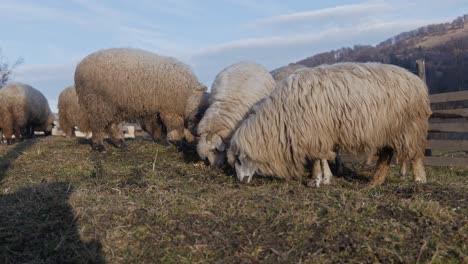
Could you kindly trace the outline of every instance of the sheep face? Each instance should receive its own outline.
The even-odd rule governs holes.
[[[226,146],[219,135],[215,134],[202,134],[199,142],[197,145],[197,151],[199,155],[203,159],[208,159],[208,160],[212,166],[220,167],[224,164],[226,156]]]
[[[260,167],[261,163],[256,162],[249,157],[245,152],[240,150],[240,149],[236,143],[236,133],[231,141],[230,147],[227,152],[228,161],[230,165],[234,167],[236,171],[236,175],[239,181],[243,182],[245,178],[246,183],[249,183],[255,173],[260,173]]]
[[[235,164],[235,168],[237,177],[239,181],[249,183],[257,170],[257,166],[254,161],[253,163],[248,157],[243,157],[237,156]]]

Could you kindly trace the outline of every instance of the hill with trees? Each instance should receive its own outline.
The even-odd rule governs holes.
[[[431,93],[439,93],[466,90],[468,90],[468,14],[455,19],[453,22],[425,26],[412,31],[402,33],[396,36],[386,40],[375,46],[367,45],[356,45],[353,47],[346,47],[328,52],[321,53],[291,64],[301,64],[309,67],[340,62],[379,62],[397,65],[405,68],[413,72],[417,72],[416,60],[421,59],[425,59],[427,84]]]

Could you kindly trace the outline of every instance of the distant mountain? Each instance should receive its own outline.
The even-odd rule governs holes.
[[[417,59],[425,59],[427,82],[430,93],[438,93],[464,90],[468,90],[468,14],[454,20],[453,22],[441,24],[425,26],[415,30],[403,33],[382,42],[376,46],[364,45],[355,45],[353,48],[347,47],[318,54],[307,58],[292,64],[299,64],[311,67],[339,62],[370,62],[368,61],[387,63],[397,65],[405,68],[413,72],[417,73],[416,62]]]

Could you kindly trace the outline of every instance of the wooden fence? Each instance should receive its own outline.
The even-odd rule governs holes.
[[[447,166],[468,167],[468,91],[455,92],[430,95],[431,106],[433,114],[430,120],[430,127],[428,137],[428,141],[425,161],[427,165],[438,166]]]

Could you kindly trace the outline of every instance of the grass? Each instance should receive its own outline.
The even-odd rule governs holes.
[[[0,263],[266,263],[354,263],[385,262],[408,263],[468,263],[468,170],[445,168],[427,168],[428,184],[416,186],[410,178],[400,179],[393,168],[384,186],[372,189],[365,187],[370,171],[365,167],[351,164],[346,177],[335,179],[332,185],[321,188],[308,188],[301,182],[256,177],[250,185],[238,183],[230,169],[214,169],[197,160],[194,151],[178,152],[174,146],[164,146],[141,139],[129,141],[127,152],[109,147],[107,154],[91,153],[89,145],[57,137],[47,137],[24,142],[11,146],[0,145]]]

